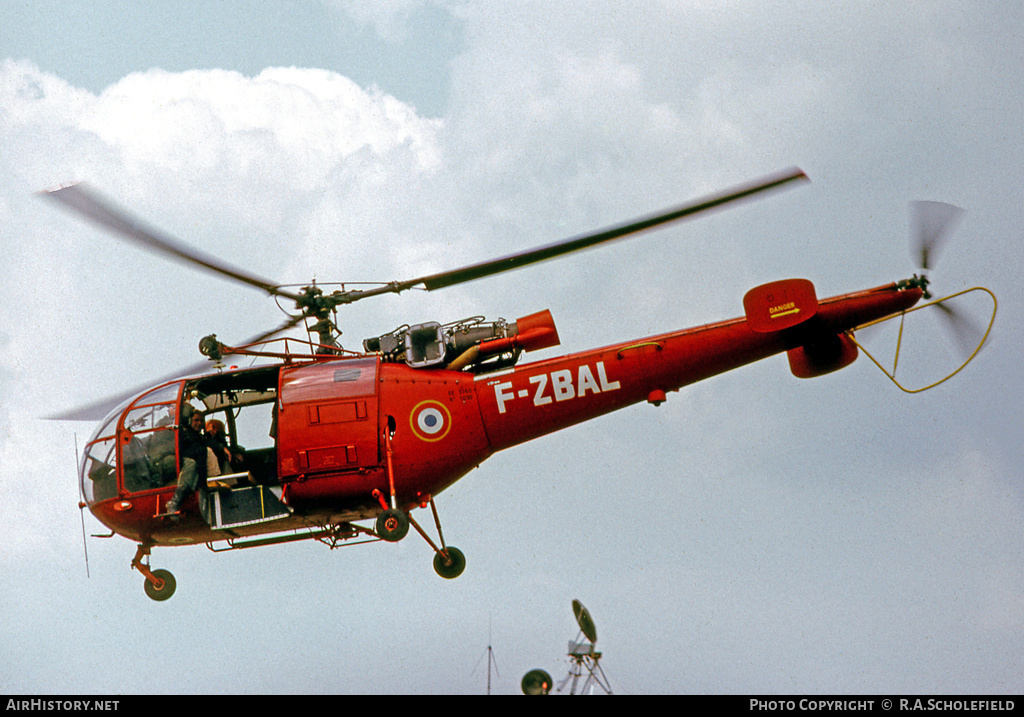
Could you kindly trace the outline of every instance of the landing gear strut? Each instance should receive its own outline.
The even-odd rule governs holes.
[[[143,563],[141,559],[150,557],[151,544],[141,543],[138,547],[136,554],[131,563],[132,568],[139,570],[145,577],[144,589],[147,596],[155,601],[163,601],[168,599],[174,594],[176,587],[175,577],[168,570],[160,569],[151,571],[148,562]]]
[[[383,509],[376,519],[376,535],[383,540],[394,543],[405,537],[411,525],[435,552],[433,564],[436,573],[446,579],[453,579],[461,575],[467,563],[464,555],[457,547],[445,545],[438,515],[433,498],[428,498],[437,531],[440,547],[429,537],[410,512],[404,512],[399,509],[389,507],[381,491],[374,491],[374,496],[380,503]]]
[[[444,579],[453,579],[461,575],[467,563],[462,552],[453,546],[445,545],[438,516],[433,498],[429,498],[429,502],[436,526],[441,547],[437,546],[427,535],[420,525],[409,515],[409,521],[416,530],[435,552],[433,564],[436,573]]]
[[[393,465],[393,455],[391,440],[394,434],[396,423],[393,417],[389,416],[383,435],[390,494],[390,501],[378,490],[373,490],[373,495],[381,505],[382,510],[376,521],[376,535],[387,542],[396,542],[405,537],[411,524],[435,552],[433,564],[436,573],[444,579],[453,579],[461,575],[467,563],[462,552],[454,547],[445,545],[437,511],[432,496],[428,498],[441,546],[436,545],[412,516],[410,512],[404,512],[397,507]],[[420,507],[426,507],[422,502]]]

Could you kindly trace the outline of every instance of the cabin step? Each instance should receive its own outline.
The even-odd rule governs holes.
[[[280,500],[280,488],[276,489],[266,486],[256,485],[223,490],[211,490],[203,516],[212,529],[229,529],[277,520],[290,515],[291,509]]]

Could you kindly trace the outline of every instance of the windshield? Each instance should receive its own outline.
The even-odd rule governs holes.
[[[118,406],[105,418],[100,427],[87,444],[80,469],[80,479],[84,500],[90,505],[119,495],[122,490],[132,492],[160,486],[167,482],[168,474],[173,480],[175,458],[173,434],[175,412],[182,382],[175,382],[130,399]],[[123,468],[123,485],[118,487],[118,465]]]

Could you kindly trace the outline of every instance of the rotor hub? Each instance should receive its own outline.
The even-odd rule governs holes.
[[[914,274],[911,278],[898,282],[897,285],[900,289],[909,289],[916,288],[921,290],[924,299],[929,299],[933,297],[928,288],[930,281],[926,275],[922,274],[920,275]]]

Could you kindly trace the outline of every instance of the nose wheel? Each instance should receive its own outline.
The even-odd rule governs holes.
[[[154,580],[151,580],[147,577],[144,587],[145,592],[148,597],[155,601],[163,601],[169,599],[173,594],[176,588],[176,582],[174,576],[169,571],[162,569],[158,569],[152,572]]]
[[[144,590],[147,596],[154,601],[164,601],[168,599],[174,594],[176,587],[176,580],[171,572],[163,569],[151,570],[147,561],[143,562],[144,557],[149,558],[151,546],[146,544],[140,544],[136,554],[131,563],[132,567],[145,576]]]

